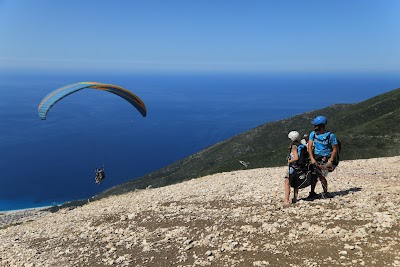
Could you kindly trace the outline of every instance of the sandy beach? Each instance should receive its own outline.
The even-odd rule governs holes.
[[[290,266],[294,267],[329,266],[400,266],[400,155],[398,157],[345,161],[328,177],[329,190],[334,197],[327,199],[317,199],[313,201],[304,201],[310,189],[300,190],[300,201],[286,208],[282,206],[283,188],[282,174],[285,167],[255,169],[216,174],[161,188],[148,189],[111,197],[71,210],[61,210],[55,213],[41,214],[15,226],[6,227],[0,230],[0,266]],[[322,191],[319,183],[317,193]]]

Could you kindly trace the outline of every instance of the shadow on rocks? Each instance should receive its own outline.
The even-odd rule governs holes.
[[[334,198],[336,197],[343,196],[357,192],[361,191],[363,189],[360,187],[353,187],[346,190],[335,191],[333,192],[329,192],[326,194],[318,194],[313,198],[303,198],[300,200],[308,201],[312,201],[318,199]]]
[[[335,197],[336,196],[342,196],[354,193],[354,192],[358,192],[362,190],[362,188],[360,187],[352,187],[352,188],[345,190],[344,190],[333,192],[330,193]]]

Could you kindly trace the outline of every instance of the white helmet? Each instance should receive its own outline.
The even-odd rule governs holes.
[[[292,131],[288,134],[288,138],[292,140],[292,141],[299,140],[300,134],[296,131]]]

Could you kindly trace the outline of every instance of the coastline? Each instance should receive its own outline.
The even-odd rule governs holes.
[[[20,224],[26,222],[33,221],[40,218],[45,216],[51,213],[51,212],[47,210],[49,208],[53,206],[44,206],[42,207],[28,208],[22,209],[18,209],[5,211],[1,211],[0,214],[0,229],[12,225]]]
[[[30,211],[36,210],[36,211],[49,208],[56,205],[45,205],[47,206],[34,207],[18,209],[6,210],[0,211],[0,214],[6,215],[7,214],[13,214],[21,212]]]

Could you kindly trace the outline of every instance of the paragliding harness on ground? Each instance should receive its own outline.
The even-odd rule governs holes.
[[[105,178],[104,165],[104,163],[101,169],[96,169],[95,171],[96,175],[95,177],[95,181],[97,184],[101,184],[102,180]]]
[[[291,187],[301,189],[310,186],[317,178],[317,173],[314,165],[310,164],[309,155],[307,150],[307,146],[301,143],[298,147],[298,152],[299,160],[294,164],[289,166],[289,171],[292,166],[293,172],[289,176],[289,183]]]

